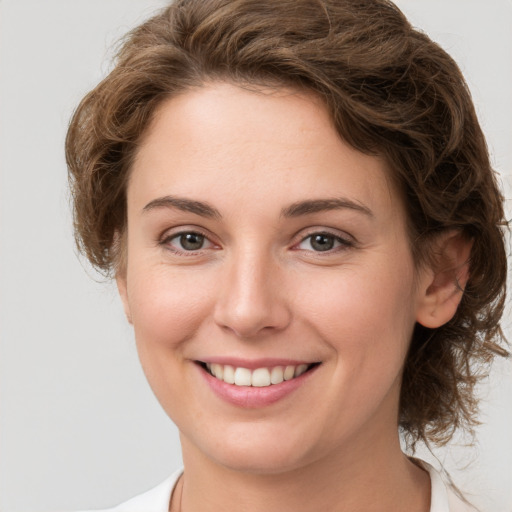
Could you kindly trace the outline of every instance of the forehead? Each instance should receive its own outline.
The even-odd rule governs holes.
[[[216,196],[222,203],[239,196],[241,206],[246,205],[248,196],[267,197],[271,188],[280,187],[279,191],[273,190],[273,198],[282,203],[320,196],[353,195],[355,199],[386,209],[397,203],[398,196],[390,183],[385,162],[382,158],[363,154],[348,145],[340,137],[323,102],[312,94],[286,89],[248,89],[225,83],[215,83],[183,93],[168,100],[159,107],[142,141],[133,166],[128,191],[129,201],[137,201],[140,205],[165,192],[170,194]]]

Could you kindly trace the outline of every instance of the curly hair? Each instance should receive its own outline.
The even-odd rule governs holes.
[[[413,27],[393,2],[382,0],[178,0],[128,34],[119,50],[115,67],[105,79],[82,100],[71,121],[65,146],[74,206],[74,224],[78,247],[99,270],[111,275],[118,270],[123,251],[117,243],[126,226],[126,186],[134,156],[157,107],[169,97],[216,80],[238,84],[297,88],[312,92],[326,104],[340,137],[359,151],[384,157],[404,199],[412,253],[418,266],[432,258],[432,239],[441,232],[456,229],[472,240],[470,276],[454,319],[434,330],[416,324],[404,368],[398,423],[410,446],[420,440],[444,445],[459,427],[471,432],[477,423],[476,383],[487,371],[495,355],[508,356],[500,322],[505,300],[506,260],[503,202],[467,85],[456,63],[441,47]]]

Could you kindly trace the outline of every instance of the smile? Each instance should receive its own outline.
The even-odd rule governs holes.
[[[202,363],[201,365],[210,375],[223,382],[237,386],[250,387],[266,387],[279,384],[285,381],[289,381],[297,378],[319,364],[317,363],[255,368],[252,370],[247,368],[215,363]]]

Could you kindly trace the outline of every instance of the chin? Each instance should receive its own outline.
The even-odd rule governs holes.
[[[299,454],[290,452],[286,450],[264,450],[257,446],[246,449],[234,446],[233,449],[228,449],[219,454],[216,462],[229,469],[240,473],[244,473],[264,475],[274,475],[288,472],[296,469],[305,464]]]
[[[287,432],[286,436],[269,433],[257,433],[253,431],[242,434],[233,432],[224,438],[220,436],[211,438],[202,442],[196,440],[192,443],[212,462],[235,472],[266,475],[283,473],[294,470],[311,462],[313,458],[310,454],[315,453],[318,457],[318,450],[305,450],[304,436],[295,436],[293,440]],[[217,439],[216,444],[211,443],[211,439]]]

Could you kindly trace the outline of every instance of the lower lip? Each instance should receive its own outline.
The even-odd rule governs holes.
[[[201,367],[197,366],[212,391],[222,399],[236,406],[246,408],[261,408],[272,404],[284,398],[292,393],[305,383],[316,370],[319,366],[315,366],[300,376],[281,383],[264,387],[240,386],[227,383],[214,377]]]

